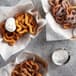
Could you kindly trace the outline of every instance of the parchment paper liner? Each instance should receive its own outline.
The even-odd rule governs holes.
[[[34,16],[35,16],[37,22],[39,26],[37,30],[37,34],[33,36],[34,35],[30,35],[30,34],[26,36],[26,35],[19,40],[18,40],[14,46],[9,46],[7,43],[3,42],[3,40],[1,36],[0,37],[0,50],[1,48],[0,53],[4,60],[6,60],[12,55],[20,51],[25,48],[26,48],[26,47],[31,40],[31,38],[36,38],[36,35],[37,37],[42,28],[46,23],[46,21],[44,19],[40,18],[39,17],[40,14],[39,14],[37,10],[35,10],[35,8],[31,0],[21,0],[14,6],[8,6],[10,7],[6,6],[1,6],[0,9],[1,13],[0,11],[0,22],[1,22],[8,18],[13,16],[17,13],[22,12],[28,12],[32,14]],[[35,11],[32,11],[33,10]]]
[[[47,75],[48,67],[47,63],[42,57],[37,55],[38,54],[34,54],[28,51],[26,52],[24,52],[17,56],[15,60],[12,62],[11,62],[2,68],[1,68],[0,72],[0,76],[11,76],[11,73],[14,68],[16,64],[18,64],[23,61],[31,58],[35,60],[36,61],[37,61],[42,64],[42,67],[41,68],[43,76],[46,76]]]
[[[52,15],[50,10],[50,6],[48,0],[41,0],[42,3],[42,6],[45,13],[47,15],[45,16],[47,21],[47,24],[48,26],[45,26],[49,28],[50,27],[50,29],[48,30],[48,29],[46,31],[49,31],[50,32],[50,34],[47,34],[48,32],[46,33],[47,35],[46,36],[48,36],[48,37],[46,37],[47,38],[47,41],[54,41],[55,40],[56,41],[56,40],[65,40],[65,39],[69,39],[72,40],[73,38],[72,38],[72,29],[65,29],[61,27],[61,25],[58,24],[58,23],[56,23],[56,21],[55,21],[54,17]],[[74,35],[76,35],[76,29],[74,30]],[[52,29],[52,31],[50,31]],[[53,38],[54,36],[55,38]],[[74,39],[76,39],[75,37]],[[49,36],[49,35],[51,35]],[[73,0],[74,1],[74,0]],[[51,37],[52,36],[52,37]]]

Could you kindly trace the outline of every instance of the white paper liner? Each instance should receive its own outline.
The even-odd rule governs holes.
[[[32,58],[36,58],[37,61],[38,59],[39,63],[40,61],[43,66],[41,67],[43,76],[47,76],[47,73],[48,67],[47,63],[42,57],[35,54],[29,51],[25,51],[27,52],[24,52],[17,56],[15,60],[14,61],[9,63],[0,69],[0,76],[11,76],[11,73],[15,67],[15,65],[19,64],[19,63],[24,61],[25,60]]]
[[[58,24],[56,22],[52,15],[50,10],[50,6],[48,2],[48,0],[41,0],[43,9],[44,9],[45,14],[46,12],[46,17],[47,23],[48,23],[46,27],[50,29],[46,29],[46,40],[49,41],[60,40],[71,39],[72,37],[72,29],[64,29]],[[76,31],[74,31],[74,35],[76,35]]]
[[[3,40],[0,35],[0,53],[4,60],[6,60],[12,55],[24,49],[28,44],[31,40],[31,38],[35,38],[39,33],[41,28],[46,24],[46,21],[44,19],[40,18],[41,19],[38,18],[39,14],[36,10],[36,12],[32,12],[30,11],[35,9],[33,4],[31,0],[21,0],[14,6],[8,6],[10,7],[6,6],[0,6],[0,22],[1,22],[6,19],[15,15],[15,14],[23,11],[24,12],[28,12],[34,15],[35,15],[36,20],[39,26],[39,28],[37,30],[37,34],[35,36],[29,35],[24,37],[17,41],[15,45],[13,46],[8,45],[7,43],[3,43],[2,40]]]

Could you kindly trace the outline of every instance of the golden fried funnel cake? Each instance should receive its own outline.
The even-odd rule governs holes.
[[[75,28],[76,26],[76,5],[74,5],[70,2],[73,0],[49,0],[49,3],[51,7],[50,7],[52,14],[54,17],[57,23],[59,24],[65,29]]]
[[[35,35],[37,31],[37,26],[38,28],[36,21],[34,17],[32,17],[32,15],[28,13],[25,13],[25,23],[29,28],[29,33]]]
[[[0,32],[3,38],[4,42],[5,42],[11,45],[15,44],[17,40],[19,40],[23,35],[28,34],[35,35],[37,33],[37,29],[38,25],[35,18],[34,17],[34,16],[28,13],[19,13],[14,16],[16,26],[16,30],[14,32],[10,32],[6,30],[5,25],[6,21],[2,22],[0,25]]]
[[[11,74],[11,76],[42,76],[41,72],[40,71],[40,67],[39,63],[36,62],[32,60],[28,60],[21,62],[21,63],[16,65]]]

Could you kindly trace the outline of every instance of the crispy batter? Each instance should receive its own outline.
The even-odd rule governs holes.
[[[42,74],[40,72],[40,65],[36,62],[32,60],[27,60],[23,62],[21,62],[21,63],[16,65],[11,74],[11,76],[42,76]]]
[[[34,76],[42,76],[42,74],[38,73]]]
[[[39,68],[38,64],[34,63],[36,62],[29,61],[29,65],[30,63],[32,65],[34,70],[38,71],[40,67]]]
[[[61,26],[65,29],[73,28],[76,23],[76,6],[72,6],[72,4],[68,1],[70,0],[49,0],[49,3],[51,7],[52,16],[53,15],[57,23],[61,24]],[[74,10],[74,14],[70,12],[73,12]]]
[[[14,45],[16,42],[16,41],[20,39],[20,37],[21,37],[26,34],[30,34],[35,35],[37,33],[37,29],[38,25],[35,18],[30,14],[28,13],[19,13],[14,16],[16,25],[16,30],[12,33],[11,33],[7,31],[6,32],[5,26],[5,22],[7,21],[2,22],[0,25],[0,32],[2,35],[4,41],[10,45]]]
[[[34,17],[31,17],[33,16],[28,13],[25,13],[25,23],[29,28],[29,32],[30,34],[35,35],[37,31],[37,26],[38,28],[36,21]]]

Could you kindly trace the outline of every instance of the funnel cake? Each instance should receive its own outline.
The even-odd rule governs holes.
[[[16,30],[14,32],[10,32],[6,30],[5,25],[6,21],[2,22],[0,25],[0,32],[2,36],[4,42],[8,43],[10,45],[14,45],[18,39],[19,40],[23,35],[28,34],[35,35],[37,33],[37,29],[38,25],[35,18],[34,17],[34,16],[29,13],[19,13],[14,16],[16,26]]]
[[[22,62],[21,63],[16,65],[12,72],[11,76],[43,76],[40,70],[40,68],[41,64],[35,61],[31,60],[27,60]]]
[[[52,14],[54,17],[57,23],[58,23],[65,29],[75,28],[76,26],[76,6],[71,3],[70,0],[49,0],[49,3],[51,7],[50,9],[51,9]]]

